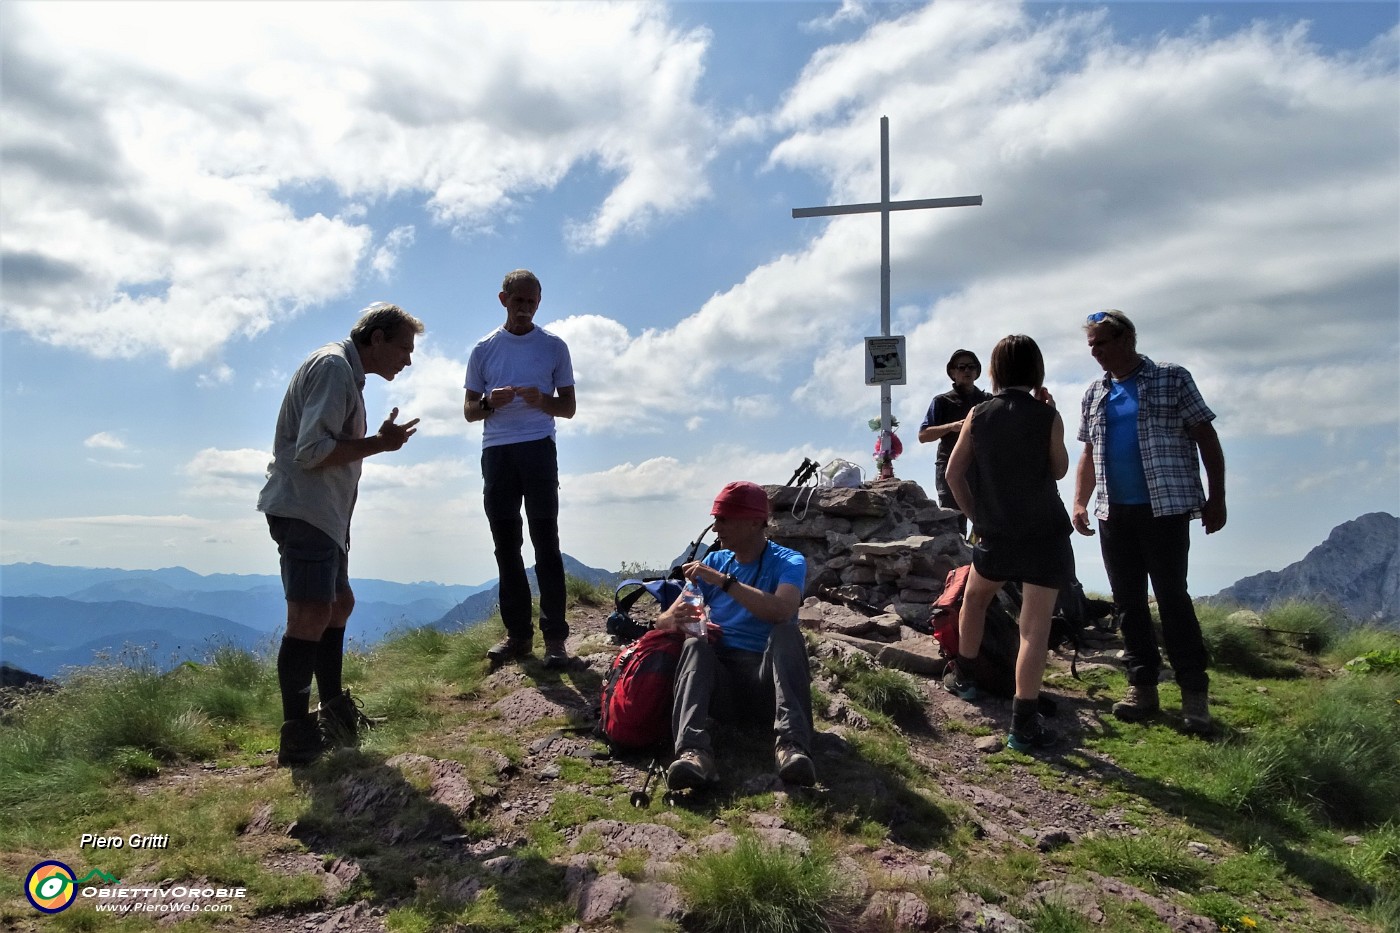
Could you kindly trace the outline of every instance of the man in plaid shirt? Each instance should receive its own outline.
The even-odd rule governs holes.
[[[1093,535],[1088,512],[1090,496],[1097,490],[1093,514],[1098,518],[1103,558],[1115,604],[1120,608],[1129,684],[1126,698],[1112,707],[1116,717],[1133,723],[1158,713],[1158,681],[1161,662],[1148,604],[1147,587],[1150,578],[1162,624],[1164,645],[1181,691],[1183,726],[1188,731],[1207,734],[1212,728],[1208,702],[1208,657],[1187,585],[1190,521],[1199,516],[1207,535],[1222,529],[1226,522],[1224,454],[1213,426],[1214,413],[1205,405],[1188,370],[1173,363],[1159,364],[1136,351],[1136,327],[1120,310],[1105,310],[1089,315],[1084,326],[1091,353],[1106,373],[1084,393],[1078,439],[1085,444],[1077,469],[1072,523],[1080,534]],[[1200,464],[1205,468],[1208,492],[1201,487]]]

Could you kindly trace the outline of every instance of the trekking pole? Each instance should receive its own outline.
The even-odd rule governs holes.
[[[798,478],[797,485],[804,485],[813,478],[820,467],[820,463],[814,460],[809,460],[804,457],[804,465],[802,469],[801,474]]]
[[[802,463],[794,472],[785,485],[789,486],[800,485],[806,481],[799,479],[809,470],[809,466],[813,463],[810,458],[804,457]]]
[[[652,758],[644,776],[644,781],[641,789],[632,793],[630,797],[630,802],[633,807],[639,809],[644,809],[649,806],[651,798],[648,792],[653,776],[660,772],[659,758]]]

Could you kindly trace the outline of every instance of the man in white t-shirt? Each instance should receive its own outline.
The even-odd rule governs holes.
[[[464,414],[468,422],[484,421],[482,463],[485,511],[492,533],[498,570],[500,612],[508,636],[487,653],[493,667],[531,655],[533,645],[532,600],[522,554],[523,538],[522,503],[528,523],[540,596],[540,629],[545,642],[545,665],[562,668],[569,662],[565,642],[569,632],[565,616],[565,577],[558,533],[558,469],[555,442],[555,418],[572,418],[577,410],[569,349],[563,340],[532,323],[543,293],[538,278],[528,270],[516,269],[505,276],[498,299],[507,312],[504,324],[483,338],[471,351],[466,372]]]

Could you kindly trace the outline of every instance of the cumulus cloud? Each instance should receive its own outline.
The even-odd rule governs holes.
[[[463,417],[465,357],[459,359],[442,354],[430,337],[419,339],[410,367],[385,386],[385,392],[392,405],[400,409],[400,422],[416,418],[420,419],[417,432],[425,437],[467,436],[470,427]],[[371,413],[372,430],[377,423],[375,414]]]
[[[399,255],[406,249],[413,245],[415,238],[415,230],[412,225],[395,227],[385,236],[381,245],[377,248],[371,261],[371,266],[381,280],[388,281],[397,267]]]
[[[205,500],[217,499],[238,501],[251,506],[265,481],[267,468],[272,456],[266,451],[246,448],[229,450],[213,448],[206,448],[196,453],[181,469],[181,473],[190,480],[185,494]]]
[[[7,276],[3,324],[44,341],[103,357],[130,358],[156,351],[177,367],[212,358],[229,339],[256,336],[278,321],[345,295],[363,270],[387,277],[413,233],[403,226],[376,237],[365,207],[400,195],[420,201],[441,224],[469,230],[508,222],[512,206],[553,187],[576,165],[594,167],[614,183],[592,212],[569,223],[568,237],[579,249],[598,246],[676,213],[709,194],[704,169],[712,157],[713,119],[696,97],[708,32],[676,30],[660,4],[427,4],[388,7],[295,3],[251,9],[225,2],[188,6],[14,3],[0,11],[7,87],[0,109],[6,127],[4,263]],[[297,196],[317,191],[343,200],[344,211],[302,212]],[[471,68],[462,69],[463,48],[471,48]]]
[[[1349,391],[1370,383],[1377,404],[1346,407],[1348,424],[1395,423],[1397,394],[1396,243],[1400,236],[1394,32],[1357,56],[1327,55],[1309,41],[1305,25],[1259,25],[1221,37],[1203,31],[1140,45],[1116,44],[1097,12],[1033,19],[1032,9],[1006,4],[933,4],[816,55],[772,119],[785,135],[772,149],[772,163],[829,177],[834,204],[878,199],[878,114],[891,113],[891,164],[894,200],[983,193],[985,206],[893,214],[891,248],[896,288],[942,295],[908,318],[910,359],[932,359],[927,390],[942,390],[941,363],[952,347],[969,346],[984,354],[1005,333],[1028,332],[1042,342],[1051,378],[1081,385],[1096,374],[1077,326],[1089,310],[1116,305],[1138,318],[1144,353],[1189,364],[1238,423],[1268,434],[1316,429],[1337,407],[1283,404],[1283,384],[1315,386],[1317,356],[1347,360],[1348,377],[1326,380]],[[727,329],[728,306],[763,306],[765,286],[784,265],[803,270],[831,288],[821,308],[798,282],[786,307],[819,327],[775,328],[771,352],[816,360],[795,398],[811,404],[835,399],[856,415],[860,332],[869,328],[869,267],[878,260],[878,224],[867,215],[830,220],[803,257],[782,257],[703,310],[701,328]]]
[[[858,0],[842,0],[838,9],[828,16],[815,18],[802,25],[806,31],[819,33],[830,32],[842,26],[869,22],[870,16],[866,4]]]
[[[838,456],[851,457],[855,452],[830,448],[769,450],[758,444],[716,443],[691,459],[662,455],[635,462],[625,462],[599,471],[572,473],[561,476],[560,531],[565,550],[584,554],[610,568],[628,560],[653,565],[675,556],[711,522],[709,511],[714,497],[728,481],[743,479],[761,483],[781,482],[808,456],[824,462]],[[606,535],[597,534],[599,527],[609,529]]]
[[[234,378],[234,370],[226,364],[221,363],[197,377],[197,385],[201,388],[210,388],[227,384]]]
[[[457,484],[472,473],[467,463],[457,459],[432,461],[406,465],[383,463],[370,459],[365,462],[360,487],[362,491],[387,489],[416,490],[448,488]]]
[[[99,432],[90,436],[84,440],[84,446],[92,449],[123,450],[127,447],[126,443],[116,436],[108,432]]]

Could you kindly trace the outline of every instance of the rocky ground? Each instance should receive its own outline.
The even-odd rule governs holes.
[[[839,856],[860,908],[855,930],[1027,931],[1011,914],[1025,904],[987,902],[970,890],[933,906],[922,895],[953,863],[936,842],[958,832],[987,852],[1023,851],[1041,860],[1040,878],[1023,899],[1063,902],[1105,929],[1105,907],[1116,901],[1138,902],[1172,931],[1215,932],[1218,925],[1120,879],[1092,874],[1085,879],[1056,866],[1050,854],[1086,835],[1143,832],[1118,809],[1089,805],[1096,787],[1119,777],[1115,763],[1085,751],[1080,741],[1099,727],[1109,705],[1104,697],[1062,695],[1054,723],[1064,736],[1044,770],[989,757],[1000,748],[1010,712],[1006,700],[964,702],[943,691],[932,674],[916,675],[926,699],[923,715],[899,721],[911,757],[961,809],[955,820],[854,751],[853,744],[869,724],[839,696],[818,724],[818,788],[785,788],[763,744],[728,733],[717,757],[725,778],[714,794],[724,806],[703,834],[678,832],[686,808],[718,812],[711,801],[669,800],[654,780],[644,818],[634,823],[585,815],[565,833],[568,845],[547,861],[521,854],[535,827],[565,793],[583,800],[643,788],[647,756],[609,757],[587,728],[596,715],[599,688],[614,651],[603,632],[606,609],[581,608],[571,617],[573,666],[560,677],[532,661],[493,672],[477,695],[450,698],[445,720],[462,724],[415,751],[380,762],[372,755],[341,753],[313,778],[297,778],[313,802],[290,824],[277,822],[270,802],[241,826],[241,847],[270,871],[318,878],[330,909],[239,918],[226,925],[243,930],[383,933],[394,900],[371,892],[415,887],[447,904],[471,904],[496,877],[524,886],[563,883],[575,915],[561,930],[629,930],[628,915],[685,923],[686,906],[670,870],[691,855],[736,844],[739,833],[753,833],[769,844],[804,851],[811,842],[779,814],[787,794],[806,795],[816,804],[882,815],[889,832],[877,845],[851,839]],[[232,788],[266,781],[275,771],[271,762],[260,767],[174,769],[142,785],[143,791],[223,783]],[[890,649],[846,637],[822,637],[820,652],[897,650],[900,667],[936,669],[932,639],[911,636]],[[772,809],[733,813],[739,799],[771,790]],[[515,762],[492,747],[503,734],[525,755]],[[1341,931],[1368,929],[1319,902]],[[1107,663],[1113,655],[1110,643],[1080,663]],[[1192,846],[1202,860],[1223,857],[1210,844]]]

